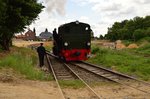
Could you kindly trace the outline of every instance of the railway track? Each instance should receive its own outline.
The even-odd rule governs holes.
[[[146,96],[146,97],[150,97],[150,84],[145,82],[129,76],[127,75],[122,74],[117,72],[115,72],[111,70],[106,69],[102,67],[99,67],[99,66],[84,62],[72,62],[71,65],[73,65],[77,67],[81,68],[96,75],[100,77],[109,80],[107,81],[111,81],[117,83],[126,87],[131,87],[129,88],[137,90],[143,93],[144,95],[145,96],[141,95],[144,97]],[[70,65],[70,63],[69,64],[67,63],[66,65],[69,65],[66,67],[72,69],[72,71],[74,71],[71,67]],[[56,58],[59,58],[50,53],[47,53],[50,55]],[[77,75],[80,75],[75,72],[74,73]],[[81,78],[85,83],[87,82]],[[104,97],[102,96],[100,95],[100,97]],[[148,98],[144,98],[146,99]]]
[[[128,87],[135,89],[144,93],[147,95],[150,95],[150,84],[139,80],[135,78],[119,73],[103,68],[96,65],[90,64],[85,62],[81,62],[79,63],[70,63],[73,65],[83,69],[94,74],[107,79],[109,80],[125,86]]]
[[[76,93],[76,95],[79,95],[79,96],[76,96],[76,97],[85,98],[85,99],[101,99],[101,97],[99,95],[96,94],[96,92],[86,82],[84,82],[84,80],[77,75],[67,64],[62,62],[63,62],[54,58],[53,58],[54,56],[49,53],[47,53],[46,57],[47,60],[49,65],[49,68],[51,71],[57,84],[60,92],[63,99],[70,99],[71,97],[67,96],[71,92],[68,93],[60,86],[60,82],[58,81],[65,80],[66,82],[67,80],[79,80],[85,84],[87,90],[88,90],[88,96],[80,96],[80,94],[77,94],[81,92]],[[53,57],[52,56],[53,56]],[[56,62],[57,61],[57,62]]]
[[[91,87],[90,86],[87,81],[83,78],[79,76],[82,76],[76,72],[70,65],[74,65],[74,67],[76,67],[81,68],[93,74],[98,76],[102,79],[103,78],[106,80],[117,83],[124,86],[129,87],[132,89],[137,90],[143,93],[142,95],[141,93],[141,96],[142,98],[146,96],[147,97],[149,97],[150,95],[148,90],[150,89],[148,87],[145,91],[146,86],[145,88],[145,85],[149,86],[149,84],[144,82],[131,77],[123,74],[119,73],[103,68],[99,67],[100,66],[95,66],[95,65],[83,62],[72,62],[74,63],[69,64],[71,63],[62,63],[68,67],[66,68],[69,68],[79,79],[83,80],[84,83],[89,87],[91,88],[89,89],[92,89],[92,90],[99,98],[103,99],[103,98],[107,99],[107,98],[109,99],[114,98],[114,99],[116,98],[121,99],[125,97],[125,96],[117,96],[106,98],[105,96],[101,95],[98,96],[97,94],[100,94],[98,93]],[[131,97],[129,96],[130,94],[130,92],[124,92],[128,94],[126,97],[131,98],[132,98],[132,94]],[[49,53],[49,55],[54,56],[52,57],[59,58],[57,57],[56,57]],[[141,88],[143,87],[144,89]],[[145,99],[147,99],[146,97]],[[134,85],[131,85],[132,84]]]

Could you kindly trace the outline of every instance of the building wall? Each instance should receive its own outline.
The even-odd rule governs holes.
[[[29,30],[29,31],[25,33],[25,38],[26,36],[25,40],[35,40],[36,39],[36,35],[33,31]]]
[[[35,34],[32,30],[28,30],[25,34],[26,35],[20,34],[22,35],[17,35],[16,37],[17,39],[30,40],[36,40],[36,32]]]

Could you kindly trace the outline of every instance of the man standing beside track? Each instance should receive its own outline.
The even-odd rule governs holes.
[[[41,68],[44,64],[44,57],[46,53],[44,46],[43,48],[43,43],[40,43],[40,45],[37,49],[38,54],[39,58],[39,64]]]

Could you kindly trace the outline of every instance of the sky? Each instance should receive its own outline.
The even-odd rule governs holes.
[[[95,36],[99,37],[99,35],[103,35],[107,34],[107,29],[112,26],[114,22],[120,22],[126,19],[132,19],[137,16],[144,17],[148,15],[150,15],[150,0],[38,0],[38,2],[42,3],[45,7],[41,13],[39,15],[36,21],[35,21],[28,27],[31,29],[33,29],[35,27],[37,35],[37,36],[47,28],[49,32],[52,32],[54,28],[58,28],[61,24],[63,24],[78,20],[78,21],[90,24],[91,28],[93,31]]]

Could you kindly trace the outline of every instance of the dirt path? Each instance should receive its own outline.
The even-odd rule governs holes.
[[[49,81],[47,82],[43,81],[39,81],[23,80],[19,80],[21,81],[5,82],[0,82],[0,99],[60,99],[62,98],[55,82],[53,81]],[[140,92],[135,91],[131,91],[131,90],[132,89],[119,86],[111,86],[113,85],[108,86],[102,85],[104,86],[98,86],[94,88],[95,91],[99,93],[99,95],[106,97],[109,99],[144,99],[149,99],[148,96]],[[66,93],[71,93],[66,95],[71,98],[68,99],[87,99],[83,97],[77,97],[76,93],[78,92],[76,91],[80,91],[80,96],[85,96],[89,92],[83,88],[77,89],[68,88],[64,89],[69,92]],[[133,98],[130,98],[131,97]]]
[[[16,83],[2,83],[1,81],[0,86],[0,99],[60,99],[60,97],[61,97],[57,88],[55,82],[51,81],[52,82],[48,82],[34,81],[24,80],[24,81]]]
[[[36,81],[28,80],[24,79],[21,75],[16,74],[12,69],[3,69],[1,70],[0,71],[0,99],[60,99],[62,98],[59,91],[55,81]],[[94,87],[93,88],[98,94],[104,97],[108,97],[106,99],[145,99],[149,99],[150,95],[149,96],[143,93],[124,86],[116,85],[118,84],[106,83],[100,83]],[[74,88],[65,88],[64,90],[68,93],[64,93],[70,98],[67,99],[89,99],[88,96],[86,88],[72,89]],[[75,94],[79,92],[80,95]],[[131,97],[133,98],[130,98]]]

